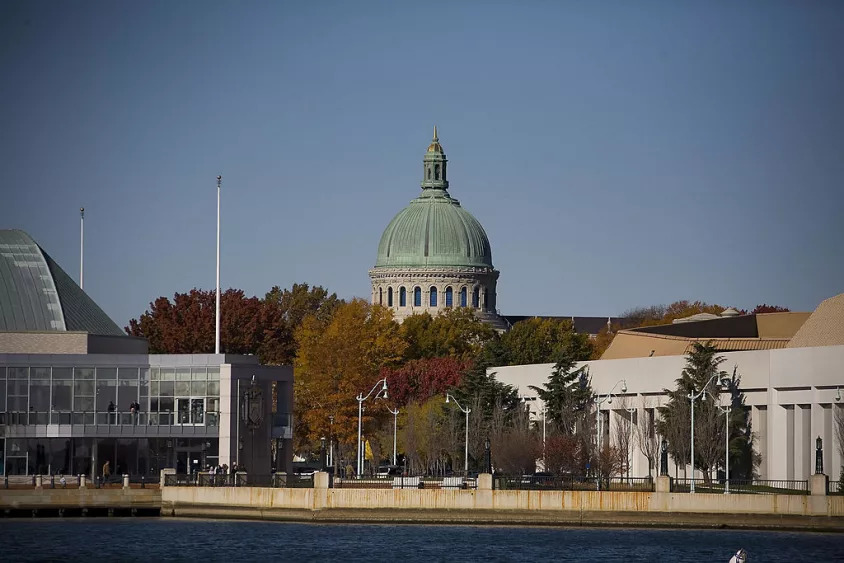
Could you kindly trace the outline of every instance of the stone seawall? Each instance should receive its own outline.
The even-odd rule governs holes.
[[[157,489],[109,489],[79,488],[12,489],[0,489],[0,516],[18,516],[111,515],[159,515],[161,506],[161,491]]]
[[[343,489],[294,489],[167,487],[162,490],[162,515],[188,517],[239,518],[272,520],[335,522],[441,523],[529,525],[594,525],[682,527],[781,528],[844,531],[844,497],[800,495],[731,495],[709,494],[582,491],[503,491]]]

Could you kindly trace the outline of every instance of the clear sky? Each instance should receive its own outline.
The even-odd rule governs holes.
[[[85,290],[122,326],[158,296],[214,285],[216,175],[223,174],[222,284],[254,294],[298,282],[323,285],[343,297],[370,296],[368,275],[383,227],[419,192],[422,158],[435,123],[449,160],[450,192],[485,225],[500,272],[498,304],[504,314],[611,315],[633,307],[688,298],[749,308],[765,301],[807,311],[844,288],[844,1],[554,1],[500,2],[295,1],[55,2],[6,0],[0,4],[0,227],[25,229],[75,278],[79,272],[79,206],[86,207]]]

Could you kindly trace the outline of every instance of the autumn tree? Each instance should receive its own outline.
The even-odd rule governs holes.
[[[790,308],[782,307],[783,306],[762,304],[763,305],[758,305],[749,313],[752,314],[774,313],[785,312],[790,312]]]
[[[636,411],[632,407],[629,400],[625,395],[618,398],[618,403],[615,409],[614,420],[615,447],[617,448],[620,459],[622,462],[622,473],[625,473],[628,478],[630,477],[630,465],[631,457],[635,444],[634,431]]]
[[[648,461],[648,477],[652,477],[652,472],[656,467],[657,459],[659,455],[660,442],[656,427],[656,411],[649,404],[648,400],[642,396],[641,412],[643,416],[635,427],[636,441],[641,452]]]
[[[444,396],[447,391],[460,384],[464,371],[469,368],[471,362],[449,357],[442,358],[428,358],[408,361],[398,368],[382,368],[381,376],[387,378],[391,403],[398,406],[404,406],[411,402],[424,402],[435,396]]]
[[[488,324],[483,322],[470,308],[457,307],[448,309],[433,317],[427,312],[410,316],[401,323],[401,334],[408,344],[405,354],[405,359],[409,360],[440,357],[453,357],[462,360],[471,360],[485,344],[496,336],[495,330]]]
[[[163,296],[150,303],[150,308],[137,319],[131,319],[125,330],[129,335],[147,338],[151,354],[182,354],[213,353],[215,345],[215,317],[216,293],[195,288],[186,293],[176,293],[172,300]],[[265,336],[261,313],[262,304],[258,298],[245,296],[243,290],[229,289],[221,294],[221,351],[231,354],[257,354]]]
[[[338,305],[331,318],[320,318],[315,315],[306,315],[296,333],[296,339],[299,349],[295,365],[296,375],[294,386],[295,412],[297,423],[295,439],[298,448],[304,448],[331,432],[329,416],[334,416],[333,432],[335,439],[341,443],[354,444],[357,438],[358,394],[366,395],[378,380],[382,368],[397,366],[402,359],[406,345],[399,333],[399,325],[393,320],[391,311],[378,305],[371,305],[362,299],[356,299]],[[363,421],[367,428],[380,416],[384,416],[387,411],[380,400],[369,400]]]
[[[505,363],[497,365],[520,365],[556,362],[560,353],[564,350],[573,357],[575,361],[582,361],[589,360],[592,354],[592,346],[588,335],[576,333],[570,320],[566,319],[532,318],[517,323],[506,333],[501,337],[502,359]]]
[[[262,321],[264,336],[259,352],[262,363],[270,365],[288,365],[293,363],[296,356],[297,346],[295,333],[307,315],[314,316],[318,321],[327,322],[342,302],[335,293],[329,294],[327,290],[321,286],[310,287],[307,283],[294,283],[290,289],[281,289],[276,285],[266,294],[262,302]]]

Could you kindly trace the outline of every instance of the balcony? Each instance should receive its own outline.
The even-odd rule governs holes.
[[[183,414],[168,412],[163,413],[101,412],[75,412],[63,411],[41,412],[30,411],[6,413],[0,415],[0,424],[5,421],[7,438],[76,437],[131,437],[136,438],[178,436],[216,437],[219,433],[219,412],[205,412],[201,422],[187,422]]]

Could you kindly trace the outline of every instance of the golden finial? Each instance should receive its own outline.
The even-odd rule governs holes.
[[[435,124],[434,129],[433,138],[434,140],[438,140],[437,130],[437,126]]]

